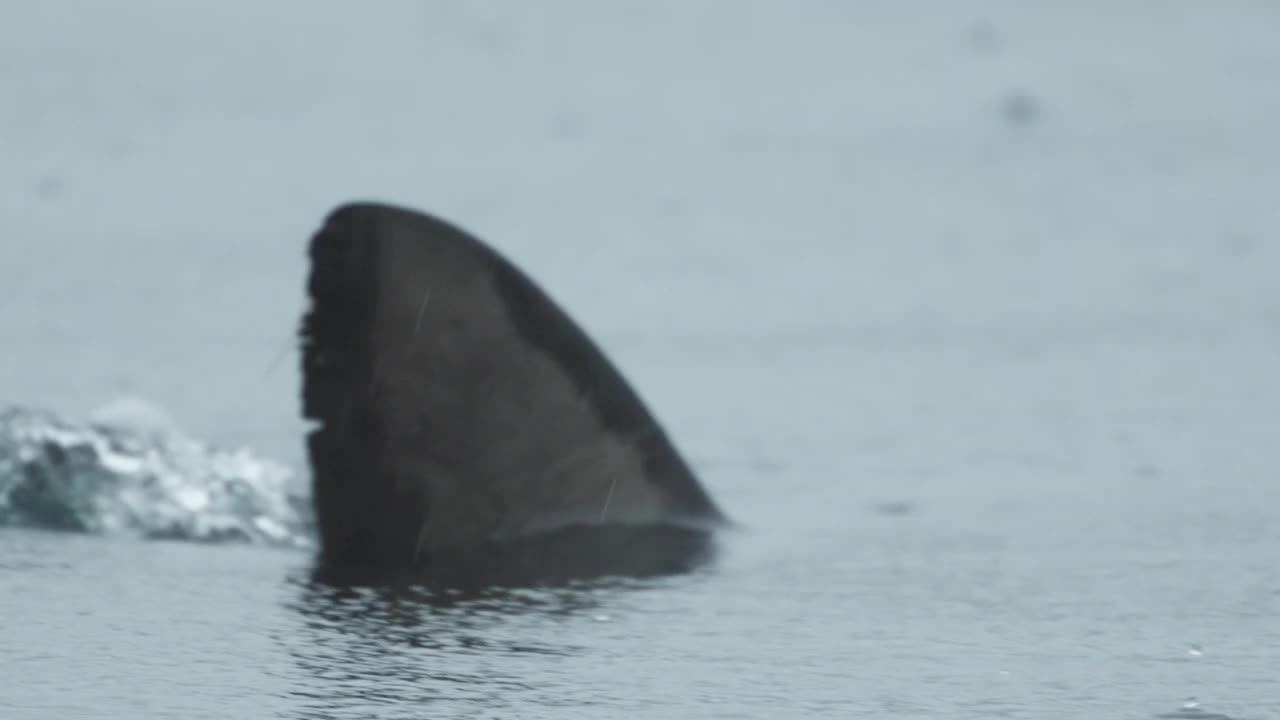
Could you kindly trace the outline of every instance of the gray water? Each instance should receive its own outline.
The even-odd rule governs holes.
[[[0,47],[0,405],[38,406],[75,419],[123,396],[158,404],[197,439],[251,449],[304,471],[292,335],[302,308],[305,240],[331,205],[355,197],[401,202],[440,213],[494,242],[584,323],[639,388],[740,529],[727,535],[719,562],[692,576],[458,599],[340,590],[309,581],[309,551],[0,528],[0,718],[846,717],[1267,718],[1280,716],[1280,463],[1275,452],[1280,403],[1280,6],[1269,2],[508,2],[224,3],[5,1]]]

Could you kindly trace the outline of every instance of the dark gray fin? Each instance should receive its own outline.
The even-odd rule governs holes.
[[[320,423],[309,437],[316,510],[325,562],[342,566],[439,569],[460,564],[483,576],[483,567],[515,565],[521,583],[539,575],[643,574],[681,570],[699,543],[655,541],[654,533],[670,527],[673,538],[701,537],[724,519],[642,401],[588,336],[527,277],[484,243],[439,219],[401,208],[354,203],[334,211],[311,242],[310,307],[302,326],[305,416]],[[608,541],[592,542],[592,529]]]

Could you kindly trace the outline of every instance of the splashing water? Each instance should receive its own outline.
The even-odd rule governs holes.
[[[0,411],[0,526],[21,526],[105,534],[131,534],[144,537],[214,542],[243,542],[277,546],[311,546],[311,521],[308,501],[295,485],[289,467],[254,455],[247,450],[210,447],[170,427],[163,430],[103,419],[92,423],[74,423],[39,410],[15,408]]]

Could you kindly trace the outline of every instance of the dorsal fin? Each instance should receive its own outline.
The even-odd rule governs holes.
[[[311,242],[310,309],[303,322],[304,415],[320,423],[308,439],[323,557],[338,564],[401,567],[438,563],[444,557],[566,532],[578,537],[596,527],[616,538],[620,528],[672,527],[701,533],[722,521],[721,514],[642,401],[588,336],[525,275],[484,243],[446,222],[414,211],[375,204],[349,204],[333,212]]]

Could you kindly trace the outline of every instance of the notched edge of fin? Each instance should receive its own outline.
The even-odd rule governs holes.
[[[301,325],[303,376],[303,415],[319,424],[306,438],[313,477],[313,498],[323,557],[329,562],[389,566],[413,562],[402,537],[415,537],[424,519],[424,508],[408,507],[389,484],[380,455],[384,430],[363,389],[372,378],[371,330],[377,313],[377,240],[382,220],[372,205],[347,204],[332,211],[311,240],[307,290],[311,303]]]

